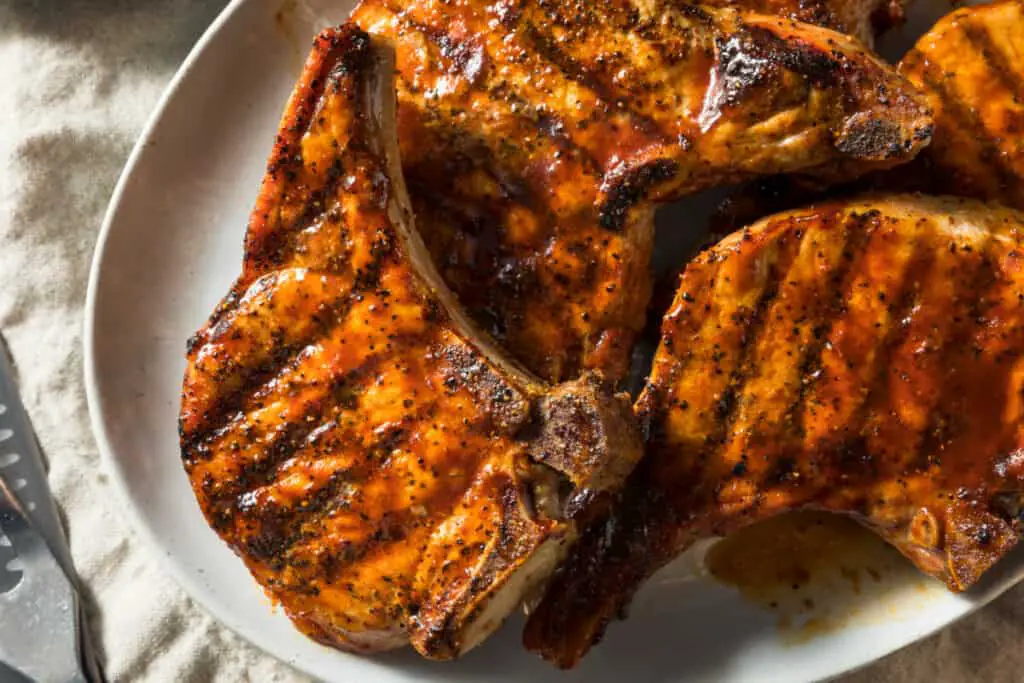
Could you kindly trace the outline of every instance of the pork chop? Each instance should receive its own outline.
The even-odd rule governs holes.
[[[599,637],[645,579],[699,538],[718,536],[789,510],[809,508],[845,514],[859,520],[955,592],[968,588],[1016,543],[1021,530],[1024,467],[1024,213],[967,200],[901,195],[830,203],[774,216],[732,235],[694,259],[682,276],[674,303],[665,318],[652,372],[635,409],[650,435],[647,451],[609,517],[593,525],[575,549],[527,624],[527,646],[562,666],[572,666]]]
[[[616,395],[596,373],[552,388],[521,369],[469,324],[437,274],[414,227],[398,158],[392,52],[352,25],[321,33],[287,108],[249,226],[244,269],[235,287],[190,344],[180,417],[181,457],[207,521],[243,560],[256,580],[304,632],[327,645],[370,652],[412,643],[425,657],[457,657],[488,635],[536,584],[545,580],[576,535],[576,516],[620,484],[640,456],[627,395]]]
[[[398,46],[399,137],[404,167],[420,229],[442,276],[476,320],[531,370],[550,381],[574,377],[585,368],[599,368],[615,380],[627,374],[634,338],[642,328],[649,293],[654,205],[712,186],[768,174],[800,171],[820,178],[843,178],[907,161],[929,142],[931,115],[915,88],[852,39],[829,30],[778,17],[707,8],[671,0],[457,0],[364,0],[352,17],[367,31],[393,40]]]
[[[933,191],[997,201],[1024,210],[1024,1],[1009,0],[958,10],[948,15],[918,41],[915,47],[901,62],[899,70],[926,93],[936,112],[936,130],[932,146],[915,167],[922,172],[920,179],[903,172],[901,180],[912,179],[917,186]]]

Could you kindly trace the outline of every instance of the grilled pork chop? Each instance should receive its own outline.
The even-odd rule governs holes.
[[[574,518],[590,501],[617,487],[639,458],[640,447],[628,401],[591,373],[556,388],[543,384],[497,352],[493,343],[470,326],[436,273],[414,228],[397,155],[392,54],[351,25],[321,34],[286,111],[249,228],[245,268],[234,289],[190,344],[180,423],[183,461],[208,522],[245,562],[255,578],[303,631],[324,643],[347,649],[378,651],[411,642],[425,656],[449,659],[472,647],[496,627],[527,591],[547,577],[576,533]]]
[[[589,528],[527,624],[526,645],[565,667],[576,663],[642,582],[698,538],[720,535],[785,511],[807,507],[850,515],[866,525],[955,592],[967,588],[1016,543],[1021,528],[1024,469],[1024,214],[968,200],[899,195],[822,205],[769,218],[731,236],[698,257],[684,272],[674,303],[665,318],[652,373],[635,409],[651,435],[648,448],[610,518]]]
[[[398,46],[399,142],[419,227],[442,275],[475,319],[531,370],[551,380],[575,377],[583,368],[599,368],[616,380],[626,373],[634,337],[642,327],[648,297],[653,205],[715,185],[765,174],[802,171],[820,177],[844,177],[909,160],[929,142],[931,115],[915,89],[849,37],[785,19],[662,0],[458,0],[364,0],[352,17],[368,32],[391,38]]]
[[[922,158],[923,187],[941,192],[998,201],[1024,210],[1024,1],[1011,0],[957,10],[940,21],[901,62],[900,70],[929,96],[936,113],[936,131],[933,145]]]

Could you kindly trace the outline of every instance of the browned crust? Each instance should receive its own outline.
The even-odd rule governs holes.
[[[912,168],[886,177],[880,183],[995,201],[1024,210],[1024,146],[1019,143],[1024,130],[1024,67],[1018,58],[1024,49],[1024,5],[1018,0],[1005,1],[959,9],[946,16],[921,38],[900,64],[900,72],[928,94],[936,114],[934,143]]]
[[[527,625],[525,644],[561,666],[573,666],[600,636],[646,578],[698,538],[722,535],[768,517],[803,507],[855,516],[952,591],[966,590],[1015,545],[1021,531],[1021,495],[1024,490],[1024,364],[1024,213],[966,200],[898,195],[836,201],[773,216],[730,236],[695,259],[682,276],[676,298],[664,320],[653,371],[635,409],[650,434],[646,453],[610,514],[587,530]]]
[[[411,643],[426,657],[444,659],[458,656],[485,638],[535,585],[545,581],[577,532],[575,516],[589,499],[615,489],[641,454],[627,397],[613,395],[609,384],[589,375],[568,386],[551,388],[520,370],[469,324],[441,283],[415,233],[397,158],[390,51],[351,24],[320,34],[284,117],[247,235],[244,269],[234,288],[189,347],[180,418],[182,461],[209,524],[246,564],[256,580],[307,635],[334,647],[370,653]],[[552,494],[554,505],[537,505],[542,490]],[[580,442],[559,442],[550,435],[570,433]],[[543,462],[551,456],[562,470],[557,472]]]
[[[477,321],[538,375],[554,381],[575,377],[583,368],[600,369],[613,381],[625,376],[651,288],[649,272],[653,206],[708,187],[773,173],[809,171],[818,181],[843,179],[908,160],[929,142],[931,116],[916,90],[854,41],[836,33],[773,16],[732,12],[675,2],[595,4],[581,0],[447,3],[436,0],[364,0],[353,16],[367,31],[388,37],[398,44],[400,141],[414,206],[428,245],[443,277]]]

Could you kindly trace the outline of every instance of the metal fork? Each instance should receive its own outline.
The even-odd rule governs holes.
[[[43,538],[30,522],[25,511],[6,483],[0,478],[0,527],[11,543],[21,563],[21,580],[13,589],[0,596],[0,659],[24,675],[40,683],[89,683],[82,668],[79,646],[79,609],[77,592]]]

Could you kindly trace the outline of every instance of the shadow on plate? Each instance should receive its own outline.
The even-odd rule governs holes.
[[[578,667],[570,671],[556,669],[523,649],[520,641],[524,619],[519,616],[510,619],[496,635],[456,664],[425,661],[408,650],[381,657],[381,662],[390,668],[398,668],[411,677],[455,681],[486,680],[493,681],[528,681],[532,683],[613,682],[641,680],[647,683],[664,683],[681,680],[706,680],[720,677],[729,665],[730,655],[743,649],[745,643],[775,628],[775,618],[769,613],[737,621],[734,610],[722,610],[723,600],[736,599],[730,590],[705,580],[661,581],[656,577],[637,597],[627,620],[612,623],[602,643],[593,650]],[[731,633],[728,639],[721,638],[721,633]]]

